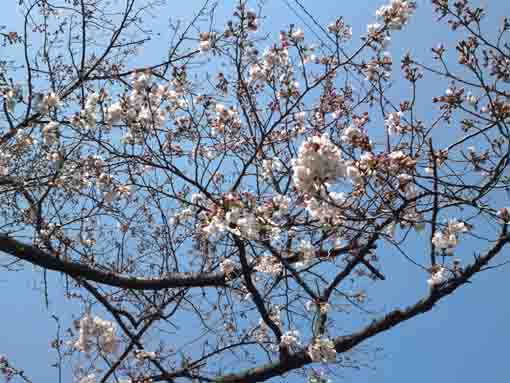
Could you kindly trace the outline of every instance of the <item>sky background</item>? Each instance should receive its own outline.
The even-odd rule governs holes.
[[[377,346],[384,349],[374,357],[363,358],[370,365],[359,370],[344,370],[342,376],[332,381],[383,383],[477,382],[506,383],[510,380],[510,365],[508,361],[510,338],[510,302],[506,296],[510,288],[509,267],[479,273],[474,282],[441,302],[432,312],[407,322],[394,329],[374,338],[359,349],[371,351]],[[59,314],[64,327],[71,326],[69,314],[74,310],[59,295],[62,278],[54,274],[49,275],[49,305],[47,309],[41,289],[41,273],[26,266],[24,271],[9,273],[0,270],[0,354],[6,354],[36,382],[56,382],[57,372],[47,365],[57,357],[48,345],[57,328],[50,314]],[[402,259],[383,250],[381,256],[390,256],[384,270],[391,271],[388,285],[383,283],[371,298],[381,309],[390,310],[413,302],[427,292],[426,275],[410,269]],[[424,57],[430,56],[430,47],[442,42],[447,45],[451,40],[445,28],[434,21],[430,1],[418,0],[418,11],[405,31],[393,34],[391,51],[397,56],[408,50]],[[301,2],[325,25],[342,15],[353,27],[355,38],[365,31],[367,23],[373,23],[375,10],[386,2],[377,0],[348,1],[319,0]],[[301,25],[282,0],[268,0],[266,7],[266,27],[277,37],[277,32],[291,22]],[[174,17],[190,18],[194,10],[202,3],[198,0],[174,1],[169,0],[161,18]],[[3,0],[0,15],[0,25],[8,25],[8,30],[19,30],[22,25],[16,8],[17,0]],[[487,0],[493,26],[503,14],[510,16],[510,0]],[[157,41],[143,53],[143,60],[149,63],[159,58],[158,50],[166,48]],[[446,84],[430,80],[422,90],[426,98],[431,93]],[[233,1],[224,1],[216,19],[220,23]],[[410,244],[418,254],[424,251],[423,243],[417,240]],[[426,121],[428,103],[420,111]],[[395,87],[394,95],[406,90]],[[472,242],[473,249],[463,248],[467,252],[476,248],[476,243]],[[398,276],[398,280],[392,281],[392,275]],[[153,27],[165,28],[164,24]]]

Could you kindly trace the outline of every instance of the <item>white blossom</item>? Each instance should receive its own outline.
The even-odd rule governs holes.
[[[48,112],[50,108],[55,107],[59,104],[60,100],[58,96],[53,92],[51,92],[48,94],[43,96],[38,106],[40,112],[44,114]]]
[[[361,130],[357,127],[353,125],[352,125],[347,128],[343,130],[341,138],[342,141],[348,143],[352,143],[354,139],[355,139],[361,136]]]
[[[283,346],[291,348],[294,347],[299,346],[299,338],[300,336],[299,331],[295,330],[291,330],[286,332],[281,336],[280,345]]]
[[[105,115],[105,120],[109,125],[117,123],[121,120],[122,116],[122,108],[120,104],[121,103],[115,103],[106,108]]]
[[[432,240],[433,245],[440,249],[451,251],[457,246],[458,242],[458,234],[468,231],[467,225],[463,222],[455,220],[450,220],[445,230],[437,230],[434,234]]]
[[[389,135],[393,135],[398,134],[403,132],[401,121],[402,112],[398,111],[400,112],[392,112],[388,114],[388,116],[385,121],[385,126],[387,129]]]
[[[96,378],[95,374],[89,374],[89,375],[82,377],[79,381],[79,383],[96,383]]]
[[[392,30],[400,30],[408,21],[410,17],[416,10],[416,5],[414,1],[406,0],[391,0],[389,5],[385,5],[380,7],[376,12],[376,16],[381,19]]]
[[[202,32],[201,34],[200,32],[199,50],[202,52],[206,52],[210,50],[213,46],[215,37],[214,33],[208,32]]]
[[[224,259],[220,264],[220,269],[222,273],[224,273],[227,278],[229,278],[235,271],[235,262],[229,259]]]
[[[308,348],[308,354],[312,360],[312,361],[317,362],[321,362],[325,363],[330,362],[334,362],[336,359],[336,351],[334,343],[331,339],[327,338],[319,338],[314,340],[314,341]]]
[[[59,130],[59,123],[55,121],[51,121],[45,125],[42,130],[43,140],[43,142],[47,145],[51,145],[54,143],[58,142]]]
[[[143,350],[136,350],[134,351],[135,357],[138,361],[143,361],[148,359],[153,360],[157,359],[158,356],[156,352],[151,352]]]
[[[280,274],[283,268],[282,264],[276,257],[268,255],[270,256],[263,256],[259,258],[257,264],[254,268],[258,272],[270,274],[275,275]]]
[[[442,267],[438,267],[436,270],[431,273],[430,277],[427,281],[428,285],[432,287],[440,284],[448,280],[448,271],[446,268]]]
[[[320,136],[314,136],[306,140],[299,149],[298,158],[293,160],[293,178],[295,186],[300,192],[307,193],[313,193],[321,189],[324,184],[330,183],[335,181],[340,177],[344,177],[346,173],[345,163],[342,161],[339,148],[331,142],[327,134]]]
[[[296,30],[292,32],[291,36],[294,40],[298,42],[302,42],[304,39],[304,31],[301,29],[296,29]]]
[[[74,344],[77,349],[83,352],[90,352],[94,343],[98,346],[99,350],[106,353],[112,353],[116,351],[117,345],[117,341],[115,329],[113,322],[102,319],[98,317],[93,317],[89,314],[87,314],[80,320],[79,329],[80,330],[78,339]]]
[[[278,194],[273,197],[272,201],[274,205],[275,209],[277,209],[277,215],[279,216],[287,214],[289,209],[290,199],[289,197],[282,195]]]

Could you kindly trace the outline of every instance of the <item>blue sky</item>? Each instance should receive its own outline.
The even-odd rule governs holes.
[[[379,383],[399,382],[428,383],[432,381],[474,383],[482,380],[493,383],[507,383],[510,375],[510,366],[507,361],[510,341],[510,305],[504,294],[510,287],[508,267],[485,272],[476,277],[473,284],[463,288],[455,295],[444,300],[430,313],[403,324],[396,328],[371,340],[360,348],[361,352],[380,346],[384,349],[372,359],[368,359],[369,366],[358,371],[344,370],[345,381]],[[56,354],[49,351],[49,344],[56,328],[50,314],[58,314],[62,319],[64,327],[71,325],[69,303],[59,296],[62,277],[51,275],[49,287],[50,305],[46,308],[41,287],[41,273],[27,266],[24,271],[13,273],[0,272],[0,354],[5,353],[36,382],[56,382],[56,371],[49,368],[49,362],[55,360]],[[396,307],[411,303],[427,292],[426,277],[411,268],[400,258],[383,250],[382,256],[394,257],[388,260],[389,282],[372,296],[375,305],[380,309],[390,310]],[[405,31],[394,35],[391,49],[397,55],[409,50],[423,57],[429,56],[429,48],[439,42],[452,42],[446,29],[434,21],[429,1],[419,0],[417,14]],[[301,1],[322,24],[326,24],[341,15],[354,27],[354,37],[364,31],[367,23],[374,22],[374,12],[384,1],[367,0],[358,2],[325,0],[311,1]],[[268,0],[265,13],[268,17],[266,23],[276,38],[279,28],[292,22],[301,25],[281,0]],[[197,0],[173,2],[162,12],[168,12],[166,16],[189,18],[202,2]],[[21,20],[17,15],[15,0],[6,0],[0,15],[0,24],[7,24],[12,29],[21,29]],[[510,2],[503,0],[486,0],[495,23],[501,15],[510,15]],[[439,93],[437,87],[446,86],[445,82],[429,81],[423,90],[425,94]],[[144,59],[157,60],[156,52],[162,48],[157,41],[144,54]],[[224,1],[216,20],[222,20],[232,1]],[[423,244],[417,241],[411,244],[417,252],[423,252]],[[420,110],[426,121],[428,104]],[[406,89],[396,88],[395,94]]]

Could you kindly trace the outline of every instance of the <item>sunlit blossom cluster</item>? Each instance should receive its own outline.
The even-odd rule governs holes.
[[[327,314],[329,311],[331,307],[329,303],[325,302],[308,301],[305,305],[306,310],[309,311],[315,311],[322,315]]]
[[[41,113],[46,114],[50,109],[55,107],[59,105],[60,99],[54,92],[50,92],[42,97],[40,102],[38,105],[38,107]]]
[[[105,353],[112,353],[116,351],[118,343],[116,335],[116,331],[113,322],[101,319],[97,316],[93,317],[89,314],[85,314],[79,322],[79,338],[73,345],[79,350],[87,353],[91,351],[94,346],[97,346],[98,350]]]
[[[226,278],[228,278],[232,276],[235,271],[235,266],[236,266],[235,262],[230,259],[224,259],[220,264],[220,271],[225,274]]]
[[[246,353],[245,361],[261,361],[261,349],[276,363],[335,363],[350,341],[348,330],[336,326],[344,314],[365,316],[373,306],[372,286],[394,277],[380,249],[390,249],[424,272],[430,295],[408,312],[425,312],[432,300],[469,280],[476,267],[449,257],[472,231],[484,219],[506,230],[510,210],[499,205],[497,195],[510,185],[507,175],[509,134],[504,129],[510,119],[510,97],[500,83],[510,83],[510,59],[497,42],[490,48],[479,31],[457,45],[459,59],[452,71],[443,44],[431,49],[439,70],[407,54],[402,58],[387,49],[392,35],[408,24],[417,7],[413,0],[390,0],[376,11],[376,23],[368,25],[358,50],[351,49],[352,29],[341,16],[325,27],[287,25],[274,35],[257,32],[264,12],[248,10],[244,0],[235,7],[232,19],[219,27],[205,24],[209,8],[205,7],[187,29],[175,24],[175,45],[165,51],[165,61],[144,65],[127,60],[145,40],[131,42],[124,30],[104,60],[87,47],[81,67],[63,66],[64,58],[50,57],[64,71],[55,74],[53,91],[40,89],[47,68],[37,69],[38,80],[29,86],[4,79],[0,59],[0,92],[4,110],[4,126],[0,128],[0,202],[3,209],[1,238],[12,256],[31,262],[27,249],[40,256],[34,263],[74,273],[68,296],[96,309],[95,296],[80,294],[90,274],[117,322],[86,313],[67,334],[69,351],[81,356],[75,379],[80,383],[95,383],[113,378],[100,377],[103,364],[119,363],[117,372],[141,382],[148,376],[166,378],[163,367],[177,379],[224,379],[214,368],[221,365],[222,352]],[[424,122],[420,121],[418,90],[424,72],[445,79]],[[159,336],[184,312],[206,331],[189,342],[184,333],[173,342]],[[396,326],[403,317],[397,310],[353,331],[361,339],[384,328]],[[401,69],[395,80],[410,85],[402,97],[389,91],[392,70]],[[17,371],[0,355],[0,373],[10,378]],[[508,239],[494,230],[485,239],[498,246]],[[465,81],[461,69],[477,63],[477,75]],[[116,363],[117,348],[131,339],[133,343]],[[481,252],[473,262],[491,268]],[[327,381],[314,368],[313,383]],[[459,0],[451,10],[463,9],[467,0]],[[415,239],[427,246],[414,253]],[[441,221],[455,210],[458,219]],[[251,381],[254,369],[240,372]],[[449,8],[448,0],[433,0]],[[127,18],[130,29],[139,23]],[[342,365],[355,362],[342,357]],[[69,24],[78,31],[80,23]]]
[[[329,221],[333,224],[340,223],[342,220],[342,213],[346,199],[345,194],[340,192],[330,192],[327,194],[323,194],[319,197],[312,197],[306,200],[305,203],[306,208],[311,217],[316,218],[323,222]],[[354,176],[356,167],[351,167],[350,174]]]
[[[457,246],[458,242],[459,234],[467,232],[468,228],[464,222],[455,220],[450,220],[444,230],[437,230],[434,234],[432,239],[432,243],[439,249],[444,250],[450,252]]]
[[[0,150],[0,176],[5,176],[9,174],[9,168],[11,164],[12,159],[12,155],[8,152]]]
[[[200,33],[199,44],[199,48],[201,52],[206,52],[210,50],[210,49],[214,47],[215,38],[215,34],[212,32],[202,32]]]
[[[227,232],[249,239],[259,239],[264,234],[276,239],[281,231],[279,223],[275,220],[280,218],[288,212],[290,200],[289,197],[277,194],[272,199],[272,200],[258,206],[250,207],[241,201],[238,196],[231,194],[225,194],[224,198],[224,207],[222,208],[212,204],[208,209],[201,212],[198,218],[203,222],[201,226],[201,231],[208,236],[213,236]]]
[[[333,362],[336,360],[337,354],[334,343],[331,339],[327,338],[316,338],[313,342],[308,348],[308,354],[313,362],[322,362],[324,363]]]
[[[260,81],[264,82],[269,80],[273,77],[273,73],[279,70],[287,70],[286,67],[289,63],[289,53],[287,48],[281,48],[274,47],[265,51],[262,58],[259,62],[254,63],[250,66],[249,71],[250,78],[252,82]]]
[[[403,133],[405,131],[401,121],[402,114],[403,113],[399,111],[397,112],[392,112],[388,113],[388,115],[385,121],[385,125],[388,133],[390,135],[394,135]]]
[[[430,277],[427,281],[428,285],[432,287],[439,285],[447,281],[449,272],[445,267],[440,266],[438,267],[437,267],[431,272]]]
[[[303,142],[299,150],[297,159],[293,159],[293,180],[296,187],[300,192],[312,194],[319,191],[328,184],[335,182],[338,178],[346,176],[346,167],[345,162],[341,159],[340,149],[330,140],[328,135],[325,134],[321,136],[314,136],[309,138]]]
[[[42,129],[43,142],[47,145],[51,145],[55,143],[58,143],[59,133],[59,123],[55,121],[49,121]]]
[[[139,361],[144,361],[148,359],[153,360],[157,359],[158,356],[156,352],[143,350],[135,350],[134,352],[135,358]]]
[[[9,87],[7,88],[2,90],[1,94],[3,97],[5,101],[6,108],[8,112],[14,112],[16,105],[19,101],[20,100],[20,96],[21,90],[17,87]]]
[[[241,120],[239,114],[234,107],[227,107],[221,103],[217,103],[215,107],[216,114],[216,118],[212,121],[211,128],[213,134],[221,134],[225,133],[226,129],[229,128],[235,131],[239,130],[241,126]]]
[[[391,78],[393,60],[390,53],[387,50],[378,57],[373,58],[364,65],[364,70],[365,76],[368,81],[387,80]]]
[[[281,336],[280,345],[286,347],[292,348],[300,345],[300,335],[299,331],[295,330],[291,330],[286,332]]]
[[[377,10],[376,15],[378,17],[392,30],[399,30],[408,23],[409,19],[414,13],[416,9],[416,5],[414,1],[406,0],[391,0],[390,4],[382,6]]]
[[[336,35],[340,41],[343,40],[350,40],[352,37],[352,27],[346,24],[343,18],[339,18],[333,23],[329,24],[327,29],[331,33]]]
[[[282,264],[276,257],[272,256],[265,256],[257,258],[259,259],[254,269],[259,272],[264,273],[275,275],[280,274],[283,268]]]
[[[274,158],[270,159],[266,159],[262,161],[262,177],[266,179],[271,180],[273,176],[281,170],[283,169],[283,166],[281,162],[278,158]]]

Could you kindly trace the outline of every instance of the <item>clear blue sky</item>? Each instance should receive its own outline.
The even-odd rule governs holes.
[[[384,349],[372,359],[368,359],[369,366],[357,371],[345,370],[345,381],[354,382],[387,383],[474,382],[507,383],[510,378],[510,365],[508,361],[508,346],[510,342],[510,303],[504,292],[510,290],[509,267],[482,273],[476,277],[473,284],[463,288],[455,295],[443,301],[430,313],[401,325],[361,346],[360,350],[371,350],[378,345]],[[49,351],[49,343],[55,332],[55,324],[50,314],[59,314],[65,326],[70,326],[69,303],[59,297],[61,277],[53,275],[50,279],[50,306],[46,309],[42,292],[33,290],[35,285],[41,286],[41,273],[34,274],[30,267],[16,274],[0,271],[0,354],[5,353],[37,382],[56,382],[56,372],[47,366],[57,356]],[[400,257],[383,252],[382,256],[393,257],[385,267],[389,272],[389,283],[372,295],[375,305],[387,310],[413,302],[427,291],[426,277],[411,269]],[[430,1],[419,0],[417,13],[406,31],[393,35],[392,52],[401,53],[409,49],[425,58],[429,53],[429,48],[439,42],[451,42],[446,29],[433,22]],[[351,1],[329,0],[301,1],[325,25],[337,16],[343,16],[353,26],[355,37],[365,30],[366,24],[374,21],[374,11],[385,1],[377,0]],[[270,16],[266,22],[275,33],[284,25],[293,22],[300,25],[282,0],[268,0],[265,14]],[[21,19],[15,17],[17,0],[3,0],[0,22],[16,30],[21,28]],[[178,14],[188,19],[202,1],[194,0],[170,2],[165,12],[174,17]],[[495,22],[503,15],[510,15],[510,0],[486,0]],[[158,49],[157,41],[155,46],[143,54],[148,61]],[[424,92],[430,92],[441,83],[430,81]],[[416,252],[423,252],[422,243],[415,242]],[[426,119],[427,110],[423,108],[421,118]],[[227,8],[231,1],[225,1],[222,7]],[[392,280],[392,275],[399,275],[398,279]]]

